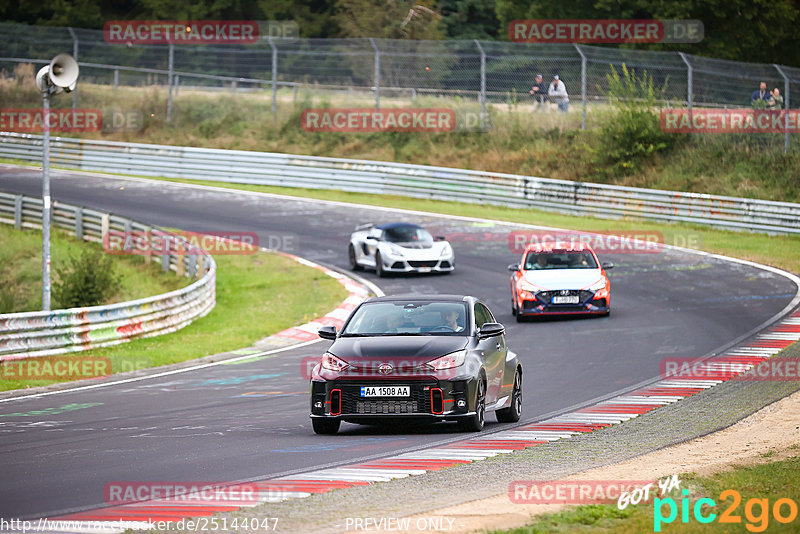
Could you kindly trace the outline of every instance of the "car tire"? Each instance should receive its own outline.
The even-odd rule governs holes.
[[[340,425],[340,420],[336,419],[313,418],[312,423],[313,429],[316,434],[328,435],[332,435],[337,433],[339,429]]]
[[[381,278],[386,277],[387,273],[383,270],[382,261],[381,257],[379,252],[376,252],[375,259],[375,268],[377,276]]]
[[[512,297],[512,303],[511,308],[512,316],[517,316],[517,309],[514,301]]]
[[[485,417],[485,400],[486,390],[485,381],[482,376],[479,380],[476,390],[476,404],[475,402],[476,411],[475,415],[459,420],[460,430],[468,432],[479,432],[484,429]]]
[[[362,270],[362,266],[358,264],[355,253],[355,250],[351,242],[348,248],[348,255],[350,267],[351,271],[358,271]]]
[[[522,375],[519,370],[516,370],[514,378],[514,383],[511,395],[512,397],[510,406],[504,409],[498,410],[496,414],[497,421],[503,423],[511,423],[519,421],[521,416],[522,402]]]
[[[516,317],[516,321],[519,323],[521,323],[525,321],[525,316],[524,316],[518,311],[517,310]]]

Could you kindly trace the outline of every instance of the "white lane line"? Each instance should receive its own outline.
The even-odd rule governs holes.
[[[662,383],[669,387],[673,387],[702,388],[706,389],[711,387],[722,382],[722,380],[684,380],[680,379],[678,380],[665,381]]]
[[[231,363],[252,358],[278,353],[299,348],[320,342],[322,339],[315,339],[288,346],[269,350],[214,362],[158,373],[126,379],[66,389],[19,396],[0,399],[0,403],[15,401],[73,392],[83,391],[115,385],[130,383],[203,369]]]

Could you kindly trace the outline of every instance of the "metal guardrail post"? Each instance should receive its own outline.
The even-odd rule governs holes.
[[[170,43],[169,46],[168,71],[168,94],[167,113],[167,117],[166,122],[171,122],[172,110],[172,95],[173,85],[174,63],[174,44]]]
[[[577,43],[573,43],[574,47],[581,57],[581,90],[582,112],[582,124],[581,129],[586,131],[587,92],[587,59],[585,55],[578,45]]]
[[[784,153],[788,153],[790,145],[789,116],[790,92],[790,82],[788,77],[780,66],[776,64],[772,64],[783,78],[785,83],[784,95],[784,106],[785,134]]]
[[[277,118],[277,79],[278,67],[277,63],[278,59],[277,48],[275,45],[271,36],[268,37],[268,42],[272,52],[271,60],[272,80],[272,110],[273,118]]]
[[[75,223],[74,234],[77,239],[83,240],[83,207],[78,207],[75,211]]]
[[[372,46],[375,53],[374,64],[374,74],[375,96],[375,106],[376,110],[380,110],[380,51],[377,46],[373,38],[370,37],[369,40]]]
[[[170,268],[170,256],[167,254],[162,254],[161,257],[161,261],[162,271],[164,272],[168,272]]]
[[[114,89],[117,89],[119,84],[119,69],[115,67],[114,71],[113,80],[113,85]]]
[[[484,50],[479,41],[476,38],[474,41],[480,53],[481,57],[480,78],[481,76],[479,99],[481,106],[481,128],[485,128],[486,110],[486,55]]]
[[[14,225],[17,230],[22,229],[22,215],[23,195],[16,195],[14,201]]]
[[[72,27],[68,27],[69,33],[71,34],[73,41],[73,57],[77,63],[78,59],[79,48],[79,41]],[[77,108],[78,90],[77,91],[77,84],[72,91],[72,104],[73,112],[74,114]]]
[[[687,67],[687,100],[688,108],[690,115],[690,121],[692,116],[693,102],[693,67],[683,52],[678,52],[681,58]]]

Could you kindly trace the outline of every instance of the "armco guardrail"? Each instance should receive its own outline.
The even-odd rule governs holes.
[[[611,218],[632,217],[672,222],[688,222],[732,229],[795,234],[800,233],[800,204],[616,186],[507,174],[385,162],[174,146],[139,144],[64,138],[51,139],[52,164],[59,166],[95,171],[228,182],[394,194],[433,199],[495,204],[516,207],[531,207],[573,214]],[[35,162],[41,161],[42,137],[37,135],[0,132],[0,157]]]
[[[210,312],[215,304],[216,263],[210,255],[205,253],[196,255],[168,254],[150,257],[162,263],[162,268],[199,279],[185,288],[156,296],[108,305],[47,311],[0,314],[0,360],[17,359],[78,351],[121,343],[131,339],[160,335],[177,330]],[[159,229],[121,217],[54,201],[52,221],[55,226],[73,231],[77,238],[99,242],[108,231],[141,232],[152,232]],[[42,199],[0,192],[0,222],[13,224],[18,228],[41,228]]]

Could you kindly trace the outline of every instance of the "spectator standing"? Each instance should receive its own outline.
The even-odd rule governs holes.
[[[774,88],[771,94],[770,109],[781,110],[784,106],[784,99],[780,92],[779,88]]]
[[[751,106],[756,109],[763,109],[769,106],[769,102],[772,97],[771,93],[767,90],[767,86],[766,82],[760,82],[760,88],[752,93],[751,98]]]
[[[536,74],[535,83],[531,88],[530,93],[534,98],[534,110],[541,110],[545,109],[547,94],[547,88],[543,80],[542,74]]]
[[[559,75],[554,75],[554,78],[549,87],[548,94],[553,101],[557,103],[560,112],[565,113],[568,111],[569,103],[569,99],[567,91],[563,82],[559,79]]]

